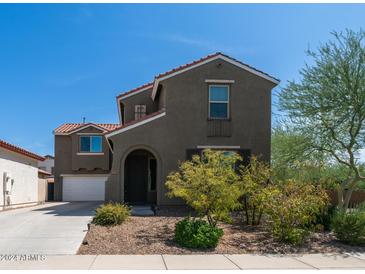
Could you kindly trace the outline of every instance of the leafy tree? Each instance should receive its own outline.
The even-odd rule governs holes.
[[[349,203],[352,193],[356,188],[359,182],[365,179],[364,175],[361,171],[358,159],[359,151],[365,144],[365,47],[364,42],[365,34],[363,30],[356,32],[348,30],[344,33],[333,32],[334,39],[320,46],[317,52],[308,51],[308,55],[313,58],[313,64],[307,64],[300,72],[302,79],[298,82],[292,81],[280,94],[279,102],[280,110],[286,111],[290,123],[310,144],[310,148],[327,155],[348,169],[351,176],[339,184],[338,190],[339,198],[338,208],[348,208]]]
[[[287,125],[281,125],[273,129],[272,136],[272,146],[271,163],[276,179],[281,180],[291,178],[300,172],[304,171],[303,167],[310,167],[310,169],[315,169],[322,165],[325,160],[325,155],[316,151],[311,147],[310,142],[304,135]]]
[[[347,179],[349,176],[349,170],[344,166],[332,161],[330,157],[325,153],[315,150],[311,145],[310,140],[307,140],[302,133],[296,131],[288,125],[282,126],[282,125],[273,129],[272,140],[272,145],[271,164],[275,181],[280,180],[293,179],[305,182],[310,182],[317,185],[320,184],[328,188],[332,188],[340,182]]]
[[[263,205],[267,195],[266,196],[265,190],[268,186],[270,182],[271,170],[269,165],[264,162],[258,160],[258,158],[253,155],[250,159],[250,164],[246,166],[241,166],[241,171],[240,184],[242,193],[244,194],[241,200],[243,211],[243,217],[246,223],[252,225],[259,225],[263,211]]]
[[[230,221],[229,212],[239,206],[238,198],[242,195],[238,183],[238,175],[234,168],[237,161],[242,160],[236,153],[226,153],[221,151],[205,150],[202,156],[194,155],[192,160],[181,163],[179,167],[179,171],[170,173],[167,179],[166,185],[169,190],[167,194],[170,197],[177,197],[181,198],[190,206],[197,211],[200,216],[206,216],[210,225],[216,226],[218,220]]]
[[[319,153],[315,154],[313,153],[317,152],[310,146],[310,140],[307,140],[305,136],[286,125],[281,125],[274,128],[272,134],[272,152],[272,166],[278,169],[285,167],[289,167],[294,168],[301,162],[318,162],[325,157]]]

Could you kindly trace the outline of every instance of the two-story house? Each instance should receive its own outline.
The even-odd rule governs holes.
[[[132,204],[140,204],[147,203],[161,205],[177,204],[181,201],[166,198],[165,180],[168,174],[177,169],[179,161],[183,161],[207,148],[223,150],[237,151],[247,160],[250,154],[260,155],[264,160],[270,161],[271,115],[271,90],[278,84],[279,80],[246,64],[221,53],[217,53],[156,76],[152,82],[117,96],[117,104],[120,124],[65,124],[55,129],[55,196],[56,200],[75,201],[102,200],[128,202]]]

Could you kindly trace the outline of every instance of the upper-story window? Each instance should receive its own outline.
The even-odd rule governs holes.
[[[229,117],[229,86],[227,85],[210,85],[209,88],[209,118],[212,119],[228,119]]]
[[[80,136],[80,152],[89,153],[98,153],[102,152],[102,136],[98,135],[83,135],[85,136]]]
[[[146,105],[135,105],[135,120],[137,120],[145,116],[146,114]]]

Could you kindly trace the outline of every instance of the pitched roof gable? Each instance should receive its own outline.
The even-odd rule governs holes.
[[[276,84],[280,83],[280,80],[268,74],[249,65],[227,55],[220,52],[209,55],[181,66],[172,69],[166,72],[159,74],[155,77],[153,82],[148,83],[117,96],[117,99],[123,99],[149,89],[153,86],[152,98],[154,99],[157,91],[158,83],[163,80],[199,66],[212,61],[220,58],[228,62],[248,71]]]
[[[103,132],[107,132],[116,128],[121,125],[117,124],[105,124],[85,123],[65,123],[55,129],[54,132],[55,135],[68,135],[74,133],[90,126],[94,127],[103,131]]]

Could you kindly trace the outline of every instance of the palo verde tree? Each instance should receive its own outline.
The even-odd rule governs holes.
[[[324,153],[331,157],[333,162],[336,161],[348,169],[350,176],[338,185],[339,201],[338,208],[347,209],[350,199],[359,182],[363,181],[365,178],[361,171],[358,157],[360,149],[364,148],[365,139],[365,32],[361,29],[358,33],[348,29],[343,33],[333,32],[333,39],[319,47],[317,51],[307,51],[308,55],[313,59],[313,63],[306,65],[300,72],[301,78],[299,82],[292,81],[281,91],[279,99],[279,109],[287,113],[290,125],[309,141],[311,149]]]

